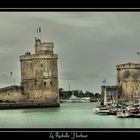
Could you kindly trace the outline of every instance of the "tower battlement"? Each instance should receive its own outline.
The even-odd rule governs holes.
[[[41,42],[41,40],[36,38],[35,39],[35,54],[53,54],[54,43],[52,42]]]
[[[126,63],[124,64],[116,65],[116,69],[118,70],[125,69],[140,69],[140,64],[132,63]]]
[[[56,54],[34,54],[30,55],[23,55],[19,56],[20,60],[20,61],[27,60],[40,59],[58,59],[58,55]]]

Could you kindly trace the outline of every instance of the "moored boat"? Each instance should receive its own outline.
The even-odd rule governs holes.
[[[117,117],[122,118],[126,118],[131,116],[131,113],[126,109],[119,109],[121,110],[117,111]]]
[[[113,107],[115,108],[110,108],[109,111],[109,115],[116,115],[118,108]]]
[[[110,111],[109,108],[108,108],[105,106],[102,106],[94,108],[95,113],[98,114],[109,114]]]

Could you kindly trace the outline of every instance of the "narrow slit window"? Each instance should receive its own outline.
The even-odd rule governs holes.
[[[37,85],[37,80],[35,78],[34,83],[34,85]]]
[[[43,63],[41,63],[41,68],[43,68]]]
[[[46,85],[46,82],[44,82],[44,85]]]

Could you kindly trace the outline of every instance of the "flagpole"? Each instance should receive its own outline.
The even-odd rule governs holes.
[[[40,41],[41,39],[41,28],[40,26],[37,30],[37,33],[39,33]]]
[[[41,27],[39,27],[40,39],[41,41]]]
[[[40,41],[41,39],[41,26],[40,28]]]
[[[40,41],[41,39],[41,31],[40,33]]]
[[[12,72],[10,72],[11,80],[11,87],[12,85]]]

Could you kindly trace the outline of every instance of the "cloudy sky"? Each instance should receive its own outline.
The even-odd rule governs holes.
[[[85,91],[88,90],[94,92],[100,92],[100,88],[104,79],[108,79],[106,84],[111,85],[116,84],[116,65],[129,62],[140,63],[140,55],[137,55],[137,51],[140,51],[140,12],[0,12],[0,87],[9,86],[12,82],[10,79],[10,72],[13,72],[13,79],[15,79],[15,84],[20,84],[20,68],[19,55],[24,54],[27,50],[34,54],[34,38],[40,36],[36,33],[36,29],[41,26],[42,30],[41,37],[44,42],[50,41],[54,42],[55,46],[54,50],[59,56],[58,62],[59,74],[59,86],[67,90],[70,82],[70,89],[81,89]]]

